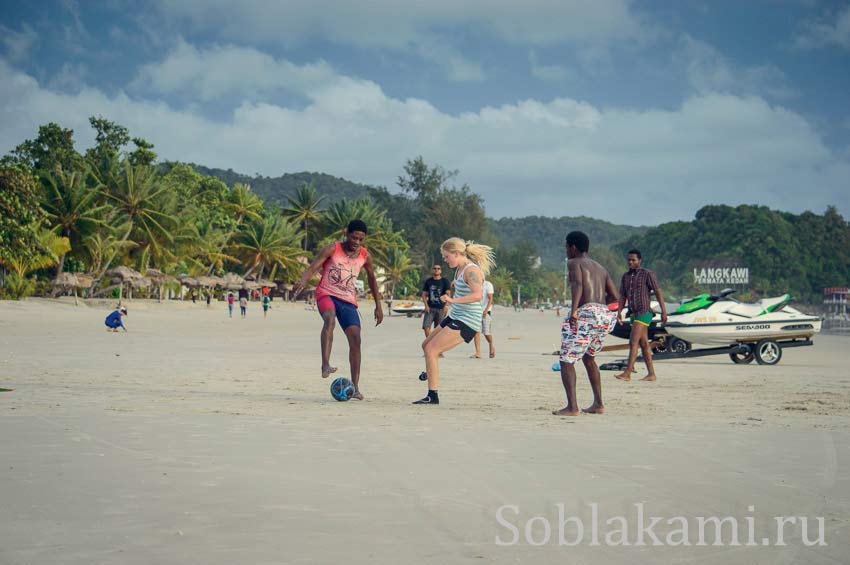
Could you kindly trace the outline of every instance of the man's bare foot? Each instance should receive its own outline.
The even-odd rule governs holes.
[[[628,372],[624,372],[615,376],[616,379],[624,381],[630,381],[631,379],[630,375]]]
[[[594,403],[594,404],[587,408],[582,410],[582,412],[590,414],[604,414],[604,406],[599,404]]]
[[[645,377],[639,380],[644,381],[652,382],[656,381],[656,377],[655,374],[650,374]]]
[[[338,368],[334,367],[328,366],[323,366],[322,369],[322,378],[326,378],[331,374],[336,372]]]
[[[558,416],[577,416],[581,415],[581,411],[577,409],[570,409],[568,406],[560,410],[553,411],[552,414]]]
[[[489,356],[491,358],[495,358],[495,351],[490,351]]]
[[[365,398],[364,397],[361,392],[357,391],[353,393],[351,397],[353,399],[359,400],[363,400]]]
[[[480,359],[481,358],[480,355],[476,354],[472,354],[474,355],[470,355],[470,358]]]

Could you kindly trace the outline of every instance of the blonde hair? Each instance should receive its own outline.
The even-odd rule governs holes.
[[[477,244],[472,241],[466,241],[461,238],[453,237],[443,242],[441,246],[441,251],[463,253],[479,267],[485,276],[488,275],[496,263],[493,249],[489,246],[481,244]]]

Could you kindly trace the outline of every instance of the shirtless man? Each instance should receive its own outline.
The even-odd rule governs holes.
[[[338,369],[330,365],[334,329],[337,321],[348,339],[351,381],[355,389],[353,398],[363,400],[359,385],[361,358],[361,323],[358,309],[355,283],[362,267],[366,271],[369,287],[375,301],[374,315],[377,327],[383,321],[383,313],[371,256],[363,246],[367,233],[367,225],[359,219],[350,222],[347,228],[345,241],[332,243],[323,248],[305,271],[293,290],[294,296],[298,295],[313,275],[321,268],[323,273],[316,289],[316,300],[323,322],[320,340],[322,360],[321,377],[326,378]]]
[[[582,412],[596,414],[604,413],[601,390],[601,376],[594,357],[602,348],[602,343],[606,335],[612,331],[616,322],[616,313],[610,310],[606,304],[617,302],[617,292],[611,277],[603,266],[588,257],[589,239],[587,235],[577,230],[566,235],[566,245],[569,279],[572,296],[572,306],[562,328],[562,341],[560,357],[561,378],[567,397],[567,406],[552,413],[559,416],[576,416],[580,414],[576,399],[576,373],[574,364],[581,358],[587,372],[594,398],[593,404]]]

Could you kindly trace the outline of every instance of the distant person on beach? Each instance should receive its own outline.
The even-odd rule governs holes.
[[[197,295],[195,290],[193,289],[191,293],[191,299],[194,305],[195,304],[196,304],[197,299]]]
[[[433,328],[439,327],[445,313],[445,306],[440,297],[450,292],[450,281],[442,276],[442,266],[435,263],[432,267],[432,275],[424,282],[421,295],[422,300],[425,306],[422,326],[426,338],[429,336]]]
[[[105,322],[108,331],[117,332],[120,327],[124,332],[128,331],[123,322],[123,316],[127,314],[127,308],[122,306],[117,308],[106,317]]]
[[[623,309],[628,306],[630,314],[631,325],[630,332],[630,351],[627,365],[623,372],[615,377],[620,380],[629,381],[635,365],[638,352],[640,348],[648,373],[641,381],[656,381],[652,358],[652,353],[648,340],[648,330],[654,316],[651,304],[650,291],[654,292],[661,310],[661,326],[667,323],[667,313],[662,294],[655,275],[651,270],[641,267],[642,257],[641,252],[635,248],[627,252],[627,259],[629,270],[622,277],[620,287],[620,298],[617,319],[620,319]]]
[[[209,289],[206,295],[206,304],[208,308],[209,308],[211,304],[212,293]]]
[[[494,287],[490,281],[484,280],[482,287],[482,317],[481,330],[474,338],[475,351],[474,358],[481,358],[481,351],[480,347],[481,341],[481,336],[483,334],[489,345],[489,358],[495,358],[495,352],[492,333],[492,324],[491,313],[493,304],[494,292]]]
[[[492,250],[489,246],[478,244],[455,237],[447,240],[440,246],[443,259],[451,268],[456,269],[453,284],[454,295],[444,294],[440,296],[442,302],[449,305],[448,313],[439,326],[423,342],[422,346],[425,356],[426,371],[420,374],[420,380],[428,380],[428,391],[426,396],[412,404],[439,404],[438,388],[439,382],[439,356],[463,342],[470,343],[481,329],[482,323],[482,289],[485,277],[490,271],[495,262]]]
[[[239,302],[240,306],[240,313],[242,318],[246,318],[248,300],[246,296],[240,296]]]
[[[295,285],[294,292],[296,297],[321,267],[322,275],[316,290],[316,300],[323,322],[321,333],[321,377],[326,378],[338,369],[329,365],[333,341],[333,332],[337,321],[348,339],[349,349],[350,378],[355,390],[353,397],[359,400],[364,399],[359,386],[361,359],[361,323],[357,302],[357,290],[355,284],[361,269],[365,269],[370,290],[375,303],[374,315],[377,327],[383,320],[383,312],[371,256],[363,245],[367,235],[367,225],[357,218],[347,225],[345,241],[331,243],[322,249],[302,275],[300,281]]]
[[[594,357],[602,348],[603,339],[613,330],[616,323],[616,313],[611,311],[607,305],[617,301],[616,289],[610,276],[604,267],[588,257],[589,237],[581,231],[572,231],[566,237],[569,282],[572,295],[572,304],[562,326],[562,341],[560,355],[561,378],[567,397],[567,406],[552,413],[561,416],[575,416],[581,414],[576,401],[576,378],[575,363],[581,358],[587,372],[594,398],[593,404],[582,412],[597,414],[604,412],[601,389],[601,376]]]
[[[267,318],[268,311],[270,307],[270,298],[268,294],[264,294],[262,301],[262,305],[264,314],[264,318]]]
[[[228,293],[227,301],[228,305],[229,317],[232,318],[234,308],[235,298],[235,297],[232,291]]]

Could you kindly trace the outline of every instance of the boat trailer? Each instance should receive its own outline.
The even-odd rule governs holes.
[[[716,355],[728,355],[735,364],[748,364],[754,361],[761,365],[775,365],[781,360],[783,348],[813,346],[812,338],[806,337],[796,337],[778,340],[772,339],[764,339],[752,342],[739,342],[725,346],[692,349],[687,342],[681,342],[684,346],[669,348],[663,352],[653,353],[652,360],[657,361],[679,359],[685,359]],[[627,359],[617,360],[600,365],[600,370],[624,370],[627,365]],[[628,348],[627,345],[617,345],[610,348],[604,347],[602,351]],[[637,361],[643,361],[643,356],[639,354]]]

